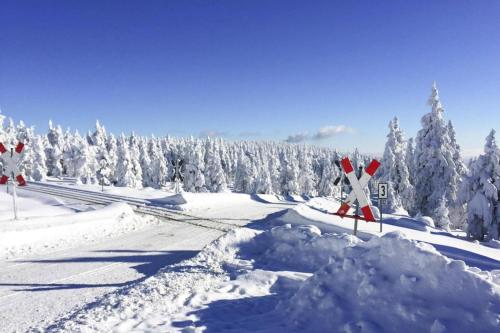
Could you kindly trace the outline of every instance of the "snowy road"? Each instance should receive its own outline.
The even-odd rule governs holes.
[[[43,327],[75,307],[80,307],[95,300],[95,298],[124,285],[142,280],[154,274],[162,267],[192,257],[205,245],[219,236],[222,232],[179,223],[169,223],[102,244],[21,260],[0,262],[0,319],[2,332],[23,332],[33,330],[37,327]]]

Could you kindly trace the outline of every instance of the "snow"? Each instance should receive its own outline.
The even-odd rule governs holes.
[[[496,285],[491,278],[485,278],[470,270],[463,261],[449,260],[429,245],[412,241],[398,231],[344,249],[327,264],[314,273],[289,300],[280,306],[287,314],[296,327],[309,332],[326,332],[336,327],[345,332],[445,332],[491,332],[500,327],[500,285]]]
[[[491,332],[500,328],[500,250],[464,240],[426,225],[424,231],[418,221],[390,214],[383,234],[378,234],[378,224],[360,222],[360,238],[351,235],[352,221],[326,214],[338,204],[331,200],[316,198],[292,208],[286,208],[282,214],[273,214],[244,228],[230,231],[202,250],[196,257],[166,267],[149,279],[110,294],[88,308],[70,314],[53,325],[50,331],[93,332],[176,332],[322,332],[335,330],[341,332]],[[219,200],[218,209],[223,208],[231,194],[212,196],[212,204]],[[461,253],[467,261],[450,258]],[[245,200],[237,196],[231,200],[240,201],[244,208]]]
[[[114,203],[106,207],[97,208],[80,204],[73,204],[49,197],[45,197],[26,191],[18,190],[19,194],[18,200],[19,220],[13,220],[12,203],[12,196],[5,193],[0,193],[0,201],[2,209],[0,213],[0,258],[9,259],[45,253],[102,241],[153,226],[159,223],[155,218],[138,218],[129,206],[123,203]]]
[[[11,318],[6,325],[11,330],[25,331],[32,329],[49,332],[305,332],[322,332],[334,330],[342,332],[490,332],[500,328],[500,248],[495,241],[484,243],[467,241],[460,233],[452,234],[433,227],[432,219],[420,216],[414,219],[402,214],[384,214],[383,233],[378,223],[358,222],[358,237],[351,235],[355,220],[332,215],[341,205],[333,198],[296,199],[292,202],[278,196],[266,194],[254,195],[231,193],[182,193],[177,195],[158,189],[106,188],[108,193],[162,205],[173,205],[195,216],[220,220],[242,226],[225,234],[176,222],[164,224],[155,219],[139,218],[124,202],[101,207],[47,197],[20,189],[21,220],[13,221],[11,210],[5,209],[0,216],[0,256],[17,260],[3,262],[0,295],[1,321]],[[83,189],[99,192],[99,186],[65,184],[66,188]],[[10,207],[12,197],[3,193],[0,197],[4,207]],[[124,253],[120,257],[109,252]]]

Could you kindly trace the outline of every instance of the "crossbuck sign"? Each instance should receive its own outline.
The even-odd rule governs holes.
[[[371,221],[375,222],[375,218],[368,202],[368,199],[363,189],[363,188],[367,186],[368,182],[374,174],[380,165],[380,162],[374,159],[364,171],[359,179],[357,177],[353,167],[349,158],[344,158],[341,162],[342,167],[351,185],[352,190],[345,202],[344,202],[336,213],[344,218],[357,199],[361,209],[361,210],[366,221]]]
[[[7,149],[1,142],[0,145],[0,153],[2,156],[4,163],[4,173],[0,179],[0,184],[5,186],[10,176],[14,176],[20,186],[26,185],[25,179],[21,174],[19,170],[19,165],[21,153],[23,151],[24,145],[22,142],[19,142],[11,154],[11,151]]]

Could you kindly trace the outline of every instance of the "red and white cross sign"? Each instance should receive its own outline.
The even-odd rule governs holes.
[[[19,142],[15,148],[12,154],[1,142],[0,145],[0,153],[2,156],[4,163],[4,173],[0,179],[0,185],[5,185],[12,174],[15,178],[21,187],[27,184],[24,179],[19,170],[19,166],[20,156],[24,146],[23,142]]]
[[[356,198],[358,201],[366,221],[371,221],[375,222],[375,219],[366,195],[363,189],[374,174],[380,165],[380,162],[374,159],[364,171],[359,179],[357,177],[349,158],[344,158],[341,162],[342,167],[352,187],[353,191],[349,195],[345,202],[341,206],[337,212],[338,215],[344,217],[352,206],[354,205]]]

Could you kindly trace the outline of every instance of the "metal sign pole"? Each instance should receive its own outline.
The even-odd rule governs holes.
[[[358,224],[359,208],[359,202],[360,201],[356,200],[356,205],[355,216],[355,220],[353,234],[355,237],[357,234]]]
[[[360,200],[356,199],[356,206],[355,217],[355,221],[353,235],[355,236],[357,235],[358,223],[358,219],[360,206],[359,201]],[[360,179],[363,171],[362,170],[362,166],[359,166],[358,170],[358,174],[357,176],[358,180]]]
[[[18,220],[18,216],[17,201],[16,185],[14,181],[12,182],[13,194],[13,200],[14,218],[16,220]]]
[[[380,232],[382,232],[383,218],[381,207],[381,200],[383,199],[379,199],[377,200],[378,202],[378,206],[380,217]]]
[[[383,220],[383,215],[381,207],[383,202],[388,198],[388,192],[389,188],[388,187],[388,183],[379,182],[377,186],[377,197],[379,210],[380,216],[380,232],[382,232]]]

